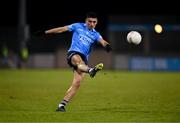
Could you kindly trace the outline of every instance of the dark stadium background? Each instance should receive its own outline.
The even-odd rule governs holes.
[[[70,24],[76,22],[83,22],[85,18],[85,14],[89,11],[93,11],[98,13],[99,18],[99,22],[97,26],[97,30],[101,33],[104,38],[108,40],[109,38],[108,28],[109,26],[109,16],[121,16],[121,18],[125,17],[125,18],[119,21],[119,23],[128,24],[135,24],[133,19],[126,19],[126,17],[143,17],[138,23],[137,19],[138,24],[154,24],[157,22],[161,24],[170,25],[180,25],[180,17],[178,3],[174,1],[157,1],[153,0],[145,1],[135,1],[131,0],[129,1],[125,0],[121,1],[116,0],[106,1],[75,0],[26,0],[26,22],[29,27],[30,31],[30,39],[27,43],[30,53],[50,53],[54,52],[59,48],[61,48],[70,44],[71,34],[67,33],[61,34],[45,37],[38,38],[33,35],[37,30],[43,30],[59,26]],[[8,47],[12,49],[16,52],[18,52],[20,45],[20,43],[17,37],[18,33],[17,28],[19,23],[18,18],[19,20],[19,6],[20,0],[5,0],[0,2],[0,45],[1,51],[4,43],[8,45]],[[151,40],[151,53],[159,54],[158,53],[165,55],[170,53],[172,55],[178,55],[180,51],[179,31],[170,30],[158,36],[152,31],[152,38],[156,38],[156,40]],[[143,44],[137,47],[129,46],[125,41],[120,43],[115,43],[114,46],[116,46],[114,51],[118,53],[131,52],[137,51],[142,52],[143,50]],[[8,31],[9,28],[13,28],[12,31]],[[60,39],[64,39],[68,42],[64,42]],[[123,37],[125,40],[125,35]]]
[[[94,11],[98,13],[99,17],[99,21],[100,21],[97,28],[101,30],[102,31],[106,29],[107,23],[107,17],[110,15],[137,15],[141,16],[144,15],[171,16],[176,16],[176,18],[169,20],[167,19],[163,21],[169,22],[178,23],[180,22],[179,10],[178,3],[174,1],[162,1],[164,2],[154,0],[144,1],[132,1],[134,0],[126,1],[127,0],[120,1],[116,0],[110,1],[104,1],[100,0],[94,1],[86,0],[88,1],[80,0],[52,0],[54,1],[46,0],[27,0],[27,22],[30,26],[31,30],[34,31],[41,29],[54,27],[72,23],[73,22],[79,21],[83,21],[86,12],[90,11]],[[2,0],[0,6],[0,13],[1,17],[0,22],[0,26],[16,26],[18,22],[18,7],[19,1],[17,0]]]
[[[94,1],[74,0],[71,1],[67,0],[52,0],[54,1],[46,0],[27,0],[27,21],[31,26],[34,30],[35,29],[41,26],[61,25],[73,22],[80,19],[83,19],[86,12],[89,11],[94,11],[98,13],[101,21],[101,17],[104,20],[99,24],[104,25],[104,21],[108,15],[116,14],[119,15],[159,15],[161,16],[166,15],[173,16],[171,15],[175,15],[177,16],[176,20],[179,21],[179,10],[178,3],[174,1],[163,1],[163,3],[160,1],[151,0],[147,1],[132,1],[134,0],[126,1],[125,0],[121,1],[114,0],[112,1],[104,1],[100,0]],[[18,7],[19,1],[17,0],[2,0],[0,6],[1,21],[0,26],[7,25],[16,25],[17,23],[18,11]]]

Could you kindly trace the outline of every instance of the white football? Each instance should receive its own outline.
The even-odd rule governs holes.
[[[137,45],[141,42],[142,38],[141,34],[139,32],[135,31],[130,31],[127,35],[127,40],[129,43],[133,43]]]

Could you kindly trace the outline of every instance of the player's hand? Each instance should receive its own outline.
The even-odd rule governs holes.
[[[45,31],[40,30],[38,31],[37,31],[33,34],[37,36],[42,36],[46,35]]]
[[[108,43],[105,47],[106,52],[110,53],[108,52],[112,51],[111,45],[109,44]]]

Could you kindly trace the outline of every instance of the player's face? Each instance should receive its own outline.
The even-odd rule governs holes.
[[[87,18],[86,21],[87,27],[90,29],[94,29],[96,27],[97,23],[97,18]]]

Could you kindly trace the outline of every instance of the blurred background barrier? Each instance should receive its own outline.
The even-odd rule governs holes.
[[[117,23],[115,24],[109,24],[107,31],[107,38],[110,42],[113,48],[113,53],[106,53],[102,47],[95,47],[90,57],[89,65],[97,64],[97,62],[103,62],[106,69],[119,70],[145,70],[152,71],[156,70],[171,71],[180,71],[180,58],[179,54],[180,50],[179,40],[180,30],[180,25],[162,25],[163,30],[162,34],[156,33],[154,29],[154,25],[138,24],[127,24]],[[1,42],[1,53],[0,64],[1,68],[5,67],[16,68],[22,67],[37,68],[67,68],[69,67],[66,62],[66,56],[68,48],[70,44],[70,40],[71,34],[67,33],[60,35],[56,35],[48,37],[36,37],[33,35],[31,35],[27,44],[27,49],[22,50],[19,54],[19,49],[21,44],[18,41],[18,37],[16,33],[14,33],[17,28],[10,27],[4,28],[2,32],[2,29],[0,38]],[[126,39],[126,34],[131,30],[136,30],[142,33],[143,39],[140,45],[129,44]]]
[[[159,71],[179,71],[180,69],[180,58],[175,58],[177,57],[172,58],[168,57],[131,57],[131,59],[129,61],[129,69],[132,70],[141,70],[156,71],[154,70]]]
[[[142,11],[142,5],[140,11],[129,8],[126,13],[122,8],[117,8],[116,12],[108,10],[108,12],[97,10],[99,13],[99,22],[97,26],[97,29],[106,40],[111,43],[113,50],[110,54],[106,53],[102,47],[98,46],[94,48],[94,52],[91,54],[89,64],[91,66],[100,62],[105,63],[105,69],[116,70],[141,70],[154,71],[158,70],[167,71],[180,71],[180,66],[179,62],[180,56],[180,18],[179,14],[175,13],[176,11],[169,13],[169,11],[164,12],[158,14],[157,11],[151,9],[151,13],[145,9]],[[44,2],[44,6],[40,10],[37,1],[20,0],[11,4],[4,2],[0,5],[4,4],[12,7],[11,16],[8,16],[1,19],[2,23],[0,23],[0,68],[67,68],[69,67],[66,62],[66,54],[71,42],[72,33],[67,32],[65,33],[55,35],[40,37],[34,35],[35,31],[48,29],[54,27],[66,25],[77,22],[84,22],[84,18],[87,7],[82,11],[77,9],[69,14],[59,10],[55,11],[57,2]],[[136,30],[140,32],[142,36],[142,42],[138,45],[129,44],[126,39],[128,31]],[[55,6],[47,10],[47,6],[50,7],[50,5]],[[11,13],[4,13],[1,15],[8,15]],[[53,13],[47,16],[46,12]],[[64,10],[62,6],[61,10]]]

